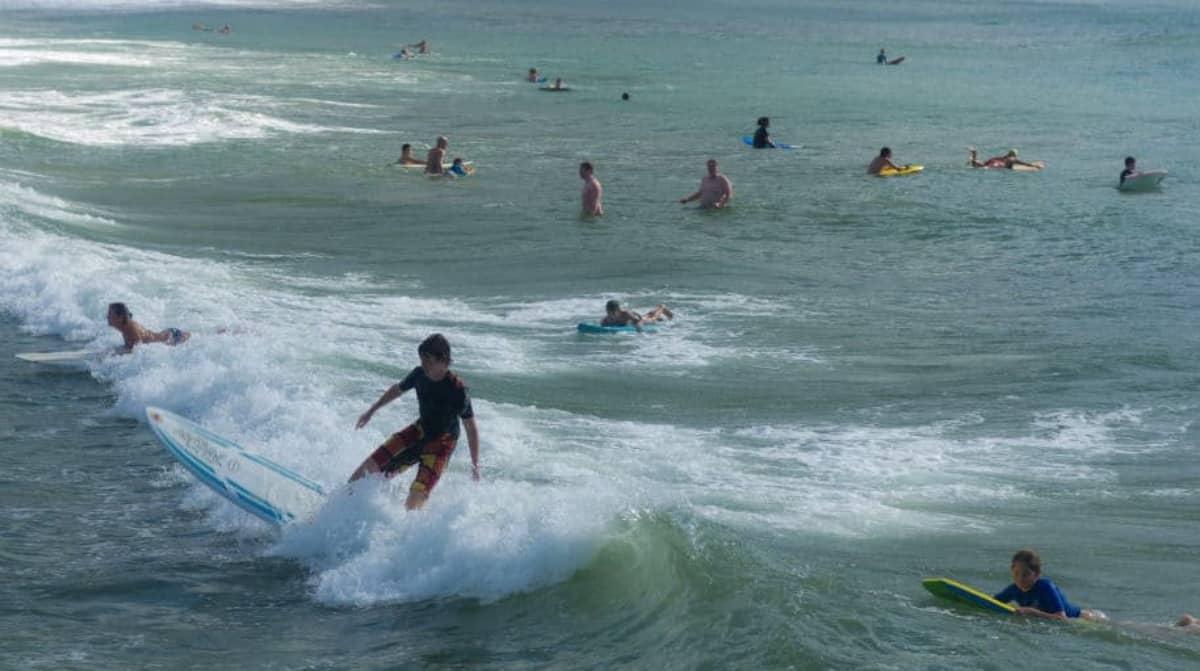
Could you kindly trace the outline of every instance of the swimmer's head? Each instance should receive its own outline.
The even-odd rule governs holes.
[[[407,143],[406,143],[402,145],[402,152],[407,152],[411,151],[411,144]]]
[[[585,178],[593,173],[594,169],[592,163],[585,161],[580,164],[579,168],[579,172],[580,176]]]
[[[110,325],[114,326],[128,321],[133,316],[124,302],[114,302],[109,304],[107,311],[107,320]]]
[[[890,157],[892,154],[892,150],[886,146],[881,148],[879,156],[886,158]]]
[[[1039,555],[1033,549],[1023,549],[1018,551],[1013,555],[1010,567],[1013,581],[1022,591],[1029,591],[1041,575],[1042,568]]]
[[[757,125],[763,127],[768,127],[770,122],[768,117],[764,116],[765,117],[759,117],[757,121]]]
[[[606,302],[605,309],[607,314],[614,314],[622,309],[619,300],[613,299]]]
[[[1136,158],[1129,156],[1124,159],[1124,163],[1126,167],[1133,167],[1136,163]]]
[[[1008,151],[1005,156],[1007,158],[1015,158],[1019,155],[1017,149],[1013,148]]]
[[[463,159],[459,157],[455,157],[452,162],[452,165],[457,166],[462,164],[463,163]]]
[[[706,164],[706,166],[710,175],[716,175],[718,166],[718,163],[716,159],[709,159]]]
[[[621,98],[622,96],[622,100],[628,101],[630,98],[630,96],[628,92],[623,92]]]
[[[445,149],[444,148],[448,147],[448,139],[444,136],[438,136],[436,140],[436,147]]]

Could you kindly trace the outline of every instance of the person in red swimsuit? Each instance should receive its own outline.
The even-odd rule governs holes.
[[[415,389],[419,406],[419,419],[391,436],[354,471],[349,481],[353,482],[369,474],[381,473],[390,478],[403,472],[413,465],[418,465],[418,473],[410,488],[405,506],[409,510],[421,508],[438,482],[455,448],[459,434],[459,419],[465,424],[472,463],[472,478],[478,482],[480,476],[478,431],[465,381],[449,370],[451,362],[450,344],[442,334],[432,334],[417,347],[421,365],[415,368],[401,381],[387,389],[381,396],[357,421],[356,429],[366,426],[376,411],[399,397],[409,389]]]

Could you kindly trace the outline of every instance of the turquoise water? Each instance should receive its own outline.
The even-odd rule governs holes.
[[[813,668],[1001,668],[1017,655],[1073,667],[1188,668],[1200,663],[1200,639],[1168,627],[1180,612],[1200,610],[1196,558],[1200,257],[1194,209],[1200,22],[1191,3],[916,2],[695,4],[546,2],[385,4],[99,5],[0,1],[0,426],[2,436],[0,666],[19,668]],[[483,483],[471,483],[464,449],[421,514],[402,512],[407,480],[337,494],[313,521],[275,532],[211,494],[177,466],[140,419],[148,404],[174,410],[334,490],[377,443],[416,414],[406,397],[354,432],[357,415],[416,362],[415,345],[434,330],[451,338],[458,372],[470,382],[482,436]],[[989,617],[934,600],[919,579],[944,574],[998,592],[1013,550],[1037,547],[1050,574],[1076,604],[1107,611],[1113,626],[1066,626]],[[147,347],[76,374],[24,363],[12,353],[115,346],[103,307],[123,299],[143,323],[195,332],[183,348]],[[652,337],[583,337],[573,330],[615,296],[640,309],[666,301],[680,318]],[[438,181],[386,166],[409,141],[421,152],[440,134],[479,170],[470,180]],[[680,204],[715,156],[737,190],[729,210],[706,213]],[[965,145],[1049,163],[1039,175],[966,170]],[[1129,195],[1114,188],[1124,155],[1171,172],[1160,191]],[[605,188],[605,217],[580,219],[578,161],[591,160]],[[863,176],[864,166],[885,143],[924,174],[885,180]],[[762,114],[794,152],[753,152],[739,142]],[[548,96],[520,79],[534,65],[574,89]],[[403,63],[389,55],[425,37],[435,53]],[[900,68],[873,65],[879,46],[908,59]],[[230,35],[190,30],[194,22],[234,26]]]

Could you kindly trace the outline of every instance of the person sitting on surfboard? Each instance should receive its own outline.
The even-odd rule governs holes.
[[[885,53],[885,49],[881,48],[878,55],[876,60],[878,64],[887,64],[888,59]]]
[[[123,335],[124,347],[118,348],[118,352],[129,353],[138,344],[161,342],[169,346],[177,345],[187,341],[191,334],[176,328],[170,328],[157,332],[147,329],[132,319],[132,314],[123,302],[115,302],[109,304],[107,312],[107,323]]]
[[[1119,184],[1123,184],[1127,178],[1137,174],[1136,163],[1135,157],[1129,156],[1124,159],[1125,169],[1121,172]]]
[[[753,137],[752,146],[757,149],[766,148],[776,148],[776,146],[769,138],[769,133],[768,129],[770,122],[768,117],[760,117],[757,121],[757,128]]]
[[[464,381],[449,369],[452,360],[449,341],[440,334],[432,334],[419,344],[418,351],[420,362],[404,379],[387,389],[381,396],[356,422],[356,430],[367,425],[376,411],[399,397],[409,389],[416,389],[420,418],[390,437],[365,460],[352,474],[349,481],[353,482],[372,473],[381,473],[389,479],[417,464],[418,472],[409,490],[405,505],[408,510],[419,509],[424,505],[447,465],[458,441],[460,417],[466,429],[472,465],[472,479],[480,480],[479,451],[479,436],[467,387]]]
[[[402,151],[399,159],[394,163],[401,165],[424,165],[424,162],[412,156],[412,148],[411,144],[406,143],[402,145]]]
[[[1015,609],[1016,614],[1047,619],[1064,620],[1071,618],[1080,618],[1094,620],[1106,620],[1107,616],[1099,611],[1079,608],[1069,602],[1055,583],[1048,578],[1042,577],[1040,557],[1033,549],[1021,549],[1014,554],[1010,566],[1013,583],[992,597],[1002,603],[1015,602],[1019,605]]]
[[[1000,168],[1013,169],[1014,166],[1025,166],[1040,170],[1044,164],[1026,162],[1018,159],[1018,152],[1015,148],[1009,150],[1005,155],[992,157],[982,162],[978,160],[976,147],[968,147],[968,165],[975,168]]]
[[[660,304],[642,316],[634,311],[623,308],[618,300],[608,300],[605,307],[606,315],[600,322],[601,326],[632,326],[640,331],[643,325],[650,324],[667,319],[673,319],[673,312],[664,304]]]
[[[902,170],[908,166],[898,165],[891,160],[892,150],[888,147],[882,147],[879,154],[872,160],[867,169],[867,174],[878,175],[884,167],[890,167],[896,170]]]

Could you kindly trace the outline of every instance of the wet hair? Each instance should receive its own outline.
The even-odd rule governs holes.
[[[534,68],[530,68],[529,71],[531,73],[536,73],[538,69]]]
[[[1012,564],[1020,563],[1027,567],[1037,575],[1041,576],[1041,563],[1040,558],[1034,549],[1023,549],[1016,552],[1012,558]]]
[[[1125,165],[1129,165],[1136,162],[1135,158],[1131,156],[1127,156],[1124,160]]]
[[[892,151],[890,147],[886,147],[881,148],[880,152],[880,156],[885,156],[883,157],[890,156],[892,152]]]
[[[436,333],[429,336],[422,341],[418,348],[418,355],[423,356],[427,355],[438,360],[443,361],[447,364],[451,364],[451,350],[449,342],[441,333]]]
[[[605,306],[606,312],[614,312],[619,311],[621,306],[619,301],[615,299],[607,301]]]
[[[110,312],[121,318],[128,319],[132,317],[132,314],[127,307],[125,303],[121,302],[114,302],[109,304],[108,309]]]
[[[623,92],[621,98],[622,96],[622,100],[629,100],[630,96],[628,92]]]
[[[402,145],[402,151],[409,150],[411,149],[411,144],[407,143],[406,143]]]
[[[759,117],[757,121],[757,126],[765,126],[769,125],[769,118],[765,116],[763,117]]]
[[[590,171],[594,170],[593,166],[589,161],[585,161],[580,163],[580,169]]]
[[[456,157],[452,160],[452,164],[457,164],[462,163],[463,159],[460,157]]]

